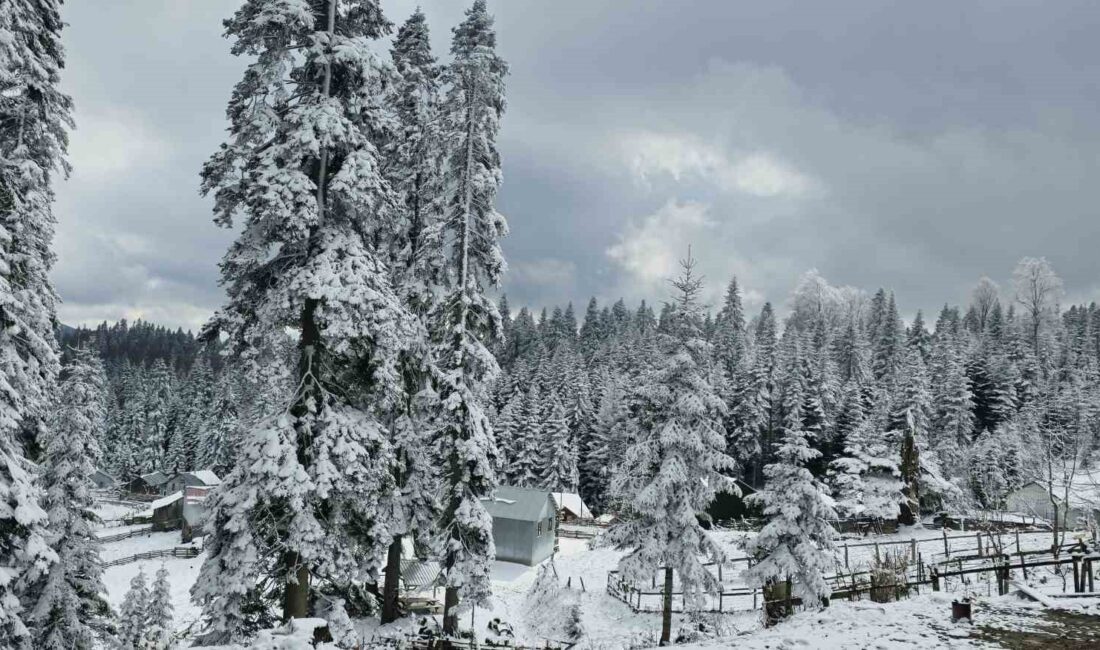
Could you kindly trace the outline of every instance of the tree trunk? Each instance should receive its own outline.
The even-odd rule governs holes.
[[[383,590],[383,598],[381,616],[381,623],[385,624],[396,620],[401,614],[398,601],[400,578],[400,569],[402,550],[402,535],[395,536],[388,549]]]
[[[445,593],[445,597],[443,619],[443,634],[449,637],[456,637],[458,633],[458,614],[459,596],[457,587],[447,587]]]
[[[901,467],[902,479],[905,485],[904,491],[907,501],[901,505],[899,516],[899,523],[905,525],[914,525],[919,515],[919,463],[918,452],[912,432],[907,432],[902,442]]]
[[[288,570],[284,594],[283,619],[287,621],[293,618],[309,618],[309,585],[310,575],[308,569],[296,552],[291,551],[286,554],[285,564]]]
[[[299,367],[300,387],[290,411],[292,416],[297,420],[307,417],[313,409],[323,408],[319,377],[320,367],[318,360],[322,344],[319,327],[315,317],[319,301],[308,297],[303,304],[301,319],[301,332],[299,342]],[[289,550],[285,556],[287,576],[284,592],[283,619],[306,618],[309,614],[310,588],[310,570],[295,550]],[[329,152],[322,149],[318,163],[315,180],[319,224],[324,221],[326,210],[326,189]],[[312,438],[308,433],[309,429],[296,426],[297,460],[307,470],[311,465],[311,451]],[[328,0],[326,9],[327,15],[327,30],[330,34],[335,32],[336,0]],[[322,93],[325,98],[331,94],[332,71],[330,63],[326,62]],[[316,227],[310,234],[310,246],[312,250],[316,235]]]
[[[662,646],[669,645],[671,632],[672,610],[673,574],[673,568],[665,567],[662,624],[662,628],[660,644]]]

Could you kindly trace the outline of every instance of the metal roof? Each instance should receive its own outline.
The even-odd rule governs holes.
[[[549,517],[554,511],[550,491],[506,486],[501,486],[496,488],[493,499],[482,499],[483,504],[488,512],[493,518],[526,521],[538,521]]]
[[[409,560],[401,560],[401,576],[406,591],[417,591],[434,586],[438,580],[440,572],[440,563],[433,561]]]

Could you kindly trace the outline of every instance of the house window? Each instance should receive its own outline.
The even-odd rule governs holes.
[[[542,523],[540,520],[537,525],[537,536],[541,537],[543,532],[542,527]]]

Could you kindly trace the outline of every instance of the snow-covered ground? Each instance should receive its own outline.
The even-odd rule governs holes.
[[[189,590],[197,579],[204,555],[193,558],[156,558],[106,568],[103,577],[110,604],[118,611],[132,579],[142,569],[146,574],[147,586],[151,584],[157,570],[163,565],[168,568],[168,577],[171,587],[171,600],[174,610],[174,620],[177,630],[184,630],[198,619],[199,610],[191,604]],[[186,546],[201,548],[201,537],[189,544],[182,544],[179,531],[157,532],[102,544],[101,556],[105,562],[151,551],[171,549]],[[124,529],[105,529],[103,533],[113,533]]]
[[[107,521],[119,519],[133,515],[145,508],[147,504],[131,503],[129,504],[116,502],[98,501],[92,510],[102,521]]]
[[[762,630],[758,611],[702,616],[722,637],[718,640],[701,641],[694,647],[785,648],[897,648],[926,647],[961,648],[990,647],[967,626],[950,624],[950,601],[964,593],[980,597],[990,593],[990,586],[978,580],[969,585],[949,584],[950,593],[925,594],[890,604],[836,602],[822,613],[803,612],[773,630]],[[605,592],[609,571],[615,568],[622,553],[585,540],[562,537],[554,562],[561,585],[567,584],[579,600],[585,634],[585,647],[602,648],[642,647],[656,639],[660,623],[657,613],[637,613]],[[474,614],[474,628],[482,637],[491,618],[500,618],[513,625],[518,642],[540,644],[545,640],[533,632],[528,617],[527,596],[539,568],[499,562],[493,565],[493,594],[490,608],[478,608]],[[202,555],[190,559],[170,558],[148,560],[107,568],[104,577],[112,606],[119,607],[132,578],[142,568],[150,580],[162,564],[168,568],[177,630],[184,630],[198,619],[199,609],[190,603],[189,593],[203,561]],[[103,559],[111,560],[140,553],[183,546],[178,531],[137,536],[103,545]],[[942,532],[916,527],[872,538],[881,542],[917,539],[920,553],[942,552]],[[365,640],[418,626],[418,617],[412,617],[380,629],[376,619],[361,622],[360,630]],[[732,558],[743,557],[742,545],[753,533],[715,530],[714,536]],[[1016,607],[1026,614],[1027,605],[1009,598],[997,599],[1001,620],[1011,620]],[[873,546],[849,547],[849,563],[853,566],[870,561],[875,552]],[[1024,548],[1041,548],[1049,544],[1048,535],[1022,536]],[[688,628],[691,616],[675,614],[674,629]],[[725,572],[727,586],[740,583],[737,569]],[[952,548],[975,547],[976,541],[951,540]],[[1041,586],[1060,592],[1060,579]],[[469,614],[463,617],[463,627],[469,626]],[[1003,537],[1014,545],[1015,536],[1007,535]],[[909,550],[908,544],[893,548]]]

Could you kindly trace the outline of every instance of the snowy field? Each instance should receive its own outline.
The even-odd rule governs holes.
[[[701,616],[722,639],[702,642],[687,647],[792,648],[962,648],[999,647],[983,637],[984,632],[967,625],[949,623],[950,600],[965,594],[980,598],[990,593],[990,586],[979,580],[967,585],[955,582],[944,593],[928,593],[895,603],[837,602],[821,613],[801,613],[774,630],[761,630],[759,611]],[[554,562],[560,583],[569,586],[579,600],[586,640],[583,647],[606,648],[644,647],[654,641],[660,625],[659,614],[635,611],[606,593],[608,572],[616,567],[622,553],[581,539],[562,538]],[[494,588],[491,607],[478,609],[474,614],[474,628],[483,636],[490,620],[498,617],[513,625],[518,642],[541,645],[545,640],[532,630],[526,598],[537,574],[538,568],[499,562],[493,565]],[[168,568],[177,631],[186,630],[198,620],[199,609],[190,603],[189,590],[197,578],[204,556],[187,559],[169,558],[148,560],[107,568],[104,577],[112,606],[119,608],[131,579],[143,569],[149,581],[162,564]],[[103,545],[102,557],[107,561],[144,552],[183,546],[178,531],[137,536]],[[895,534],[847,540],[851,543],[918,540],[919,553],[942,553],[942,532],[915,527]],[[988,599],[996,605],[998,621],[1010,629],[1031,615],[1032,605],[1010,597]],[[419,617],[410,617],[380,629],[376,619],[361,622],[360,633],[367,642],[375,635],[386,636],[418,626]],[[713,535],[732,558],[743,557],[742,544],[755,533],[716,530]],[[849,563],[853,567],[867,563],[874,557],[874,546],[849,547]],[[1051,543],[1048,535],[1022,535],[1024,548],[1043,548]],[[976,541],[970,533],[964,538],[950,540],[953,549],[976,546]],[[674,631],[692,624],[689,616],[676,614],[673,621]],[[726,586],[741,585],[738,570],[726,570]],[[1060,579],[1043,585],[1050,591],[1061,591]],[[1005,542],[1014,546],[1015,535],[1004,535]],[[464,628],[470,624],[468,614],[462,621]],[[908,544],[895,547],[909,552]]]

